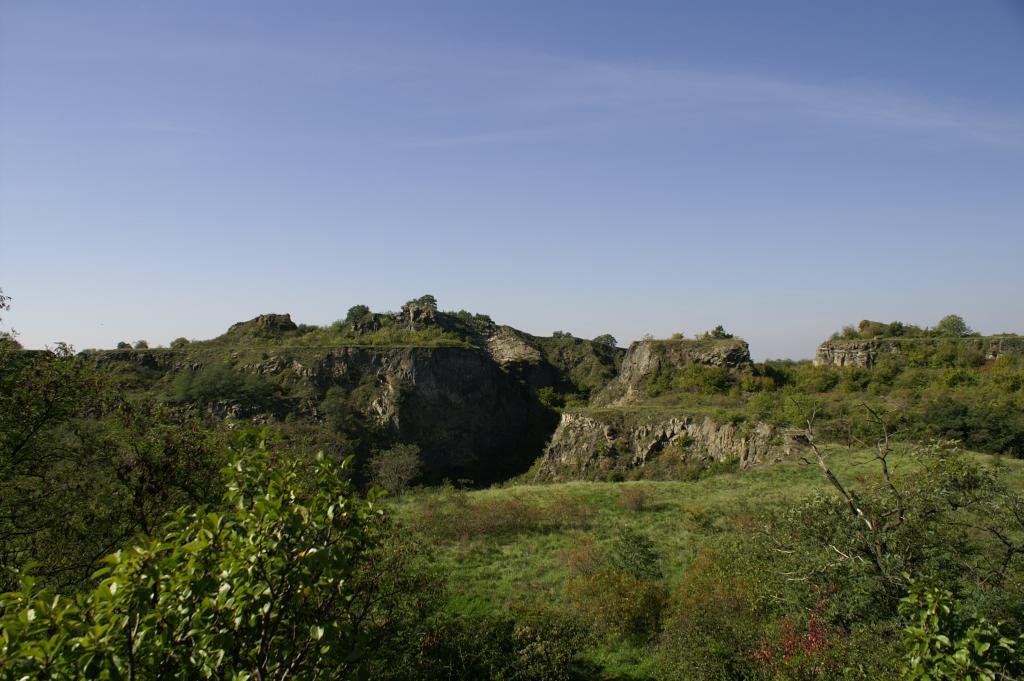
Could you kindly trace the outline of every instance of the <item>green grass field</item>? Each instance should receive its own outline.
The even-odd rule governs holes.
[[[449,579],[451,607],[462,612],[505,612],[528,608],[567,608],[566,588],[573,576],[572,561],[585,560],[589,553],[607,551],[622,527],[638,530],[651,538],[662,557],[666,586],[671,593],[702,546],[720,535],[764,525],[768,511],[787,507],[817,493],[835,494],[817,466],[788,462],[741,471],[716,474],[693,481],[579,482],[545,485],[510,485],[475,491],[444,489],[419,490],[388,502],[399,521],[412,527],[416,536],[434,549],[438,569]],[[617,678],[645,678],[655,667],[644,645],[610,641],[595,644],[586,656]],[[828,462],[844,483],[855,488],[875,484],[880,477],[871,452],[832,447],[825,449]],[[1014,486],[1024,490],[1024,461],[977,455],[979,460],[1002,467]],[[897,480],[919,466],[911,451],[896,451],[889,459]],[[643,496],[642,510],[635,510],[637,496]]]

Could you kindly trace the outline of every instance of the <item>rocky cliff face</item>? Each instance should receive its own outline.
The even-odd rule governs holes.
[[[992,336],[994,337],[934,338],[879,338],[867,340],[853,340],[835,339],[824,342],[815,351],[814,366],[872,368],[882,357],[893,356],[913,364],[928,365],[942,363],[942,356],[952,351],[959,353],[969,353],[983,361],[990,361],[1004,355],[1024,355],[1024,337],[1012,336]]]
[[[612,412],[597,416],[578,413],[564,413],[537,470],[537,479],[543,481],[557,481],[573,479],[605,479],[611,473],[621,473],[647,465],[660,458],[669,457],[680,462],[738,461],[741,469],[757,463],[780,460],[801,446],[800,434],[790,431],[781,431],[764,422],[745,427],[726,423],[719,423],[706,416],[677,416],[639,422],[619,418]]]
[[[537,392],[545,387],[572,394],[602,386],[614,373],[623,351],[572,338],[543,339],[494,323],[485,317],[466,318],[408,305],[399,313],[365,314],[366,334],[387,326],[417,331],[438,325],[466,340],[463,346],[358,345],[358,329],[353,344],[330,346],[322,343],[331,336],[307,337],[288,315],[265,315],[233,325],[225,336],[173,349],[90,351],[86,354],[129,389],[170,397],[182,373],[209,382],[208,370],[216,368],[218,380],[231,382],[233,376],[261,377],[261,401],[224,397],[209,398],[203,405],[212,416],[261,423],[290,420],[327,430],[341,408],[358,429],[370,428],[382,447],[391,442],[411,442],[420,447],[429,478],[468,478],[480,483],[504,479],[523,472],[533,463],[556,426],[558,416],[540,402]]]
[[[428,473],[485,481],[507,477],[528,467],[553,427],[553,416],[540,407],[530,389],[498,365],[485,350],[461,348],[368,348],[348,347],[290,356],[273,356],[261,362],[240,367],[242,371],[264,375],[287,387],[309,388],[309,399],[297,406],[294,413],[316,421],[323,418],[318,401],[334,387],[349,395],[359,394],[351,405],[396,440],[419,444]]]
[[[646,396],[645,385],[653,377],[661,371],[676,369],[695,364],[734,369],[748,368],[752,365],[747,343],[738,339],[720,340],[646,340],[633,343],[623,358],[620,373],[594,397],[593,404],[598,407],[641,401]]]

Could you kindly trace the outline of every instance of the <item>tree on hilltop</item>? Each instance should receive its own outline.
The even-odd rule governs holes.
[[[974,332],[959,315],[951,314],[941,319],[937,324],[934,330],[938,335],[943,336],[961,337],[970,335]]]
[[[730,339],[734,338],[734,335],[725,331],[723,325],[719,324],[713,329],[698,336],[698,340],[717,339]]]
[[[406,305],[408,306],[425,308],[437,311],[438,307],[436,298],[430,294],[426,294],[418,298],[408,301]]]
[[[364,320],[372,313],[367,305],[359,304],[351,307],[347,312],[344,322],[347,324],[354,324]]]

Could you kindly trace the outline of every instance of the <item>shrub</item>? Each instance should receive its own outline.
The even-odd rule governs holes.
[[[584,673],[578,660],[579,651],[589,642],[580,626],[562,615],[540,611],[508,615],[441,615],[424,627],[418,638],[405,647],[403,656],[373,670],[371,678],[387,681],[418,681],[422,679],[503,679],[519,681],[567,681],[594,677]]]
[[[131,344],[125,341],[121,341],[117,343],[116,348],[119,349],[131,349]]]
[[[564,396],[560,394],[552,386],[545,386],[537,390],[537,399],[543,407],[553,410],[558,410],[565,406],[565,401]]]
[[[136,349],[148,349],[149,345],[147,341],[143,339],[140,339],[135,342],[133,347]]]
[[[175,349],[179,349],[183,348],[191,342],[187,338],[183,337],[179,337],[170,342],[170,348]]]
[[[734,335],[725,331],[722,325],[717,325],[714,329],[705,332],[697,336],[697,340],[720,339],[730,339],[734,338]]]
[[[420,474],[422,467],[419,447],[413,444],[400,444],[389,449],[376,453],[369,463],[372,483],[381,487],[394,495],[401,495],[415,478]]]
[[[573,576],[584,575],[591,575],[606,565],[606,557],[605,553],[591,535],[580,539],[568,553],[566,559],[568,569]]]
[[[639,580],[653,581],[661,579],[663,575],[661,563],[662,559],[660,554],[652,540],[644,534],[628,527],[621,527],[613,544],[609,563],[618,571]]]
[[[716,681],[720,679],[754,679],[762,677],[760,667],[754,657],[764,632],[766,616],[754,587],[757,579],[744,555],[744,547],[729,544],[719,547],[706,547],[699,552],[684,574],[664,618],[664,625],[655,653],[660,669],[660,678],[683,681],[698,680]]]
[[[580,616],[588,622],[598,634],[605,636],[615,636],[634,641],[648,640],[656,634],[660,625],[662,612],[668,595],[660,582],[653,582],[608,568],[603,568],[589,574],[583,574],[571,580],[566,589],[566,598]]]
[[[584,498],[565,492],[561,492],[553,495],[545,501],[541,508],[540,524],[543,528],[556,529],[577,529],[589,527],[593,516],[593,509],[590,503]]]
[[[626,485],[622,487],[620,494],[620,506],[625,509],[636,512],[641,512],[645,510],[649,501],[649,489],[644,485]]]

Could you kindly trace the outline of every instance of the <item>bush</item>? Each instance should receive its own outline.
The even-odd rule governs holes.
[[[713,329],[698,335],[697,340],[720,339],[730,339],[734,338],[734,335],[725,331],[722,325],[718,325]]]
[[[183,337],[179,337],[170,342],[170,348],[175,349],[179,349],[183,348],[191,342],[187,338]]]
[[[496,679],[522,681],[567,681],[594,678],[578,661],[579,652],[588,642],[584,633],[576,623],[562,616],[546,612],[527,612],[514,615],[443,615],[432,621],[404,650],[403,656],[373,670],[371,678],[387,681],[419,681],[423,679]]]
[[[606,565],[606,554],[596,542],[592,536],[586,536],[579,540],[566,556],[567,567],[573,576],[584,576],[593,574]]]
[[[413,444],[400,444],[387,450],[379,452],[370,460],[371,482],[379,486],[394,495],[401,495],[413,480],[420,474],[422,467],[419,447]]]
[[[764,634],[767,614],[760,605],[760,599],[754,588],[757,579],[744,555],[745,548],[732,544],[720,547],[702,549],[687,569],[673,597],[655,653],[661,671],[660,678],[683,681],[698,680],[717,681],[721,679],[754,679],[763,677],[754,656]]]
[[[133,347],[136,349],[148,349],[149,345],[146,340],[140,339],[135,342]]]
[[[1024,455],[1024,416],[1011,402],[970,400],[963,397],[944,394],[926,401],[919,410],[908,415],[914,422],[918,436],[925,439],[957,440],[969,449],[998,453],[1006,453],[1018,456]]]
[[[565,406],[565,401],[564,396],[560,394],[552,386],[546,386],[537,389],[537,398],[540,404],[547,409],[558,411]]]
[[[566,589],[566,598],[578,614],[591,624],[595,632],[603,636],[615,636],[638,642],[648,640],[656,634],[659,628],[663,609],[668,596],[661,583],[638,578],[610,568],[603,568],[588,574],[583,574],[570,581]]]
[[[609,562],[616,570],[639,580],[655,581],[661,579],[663,575],[661,563],[662,559],[660,554],[652,540],[644,534],[628,527],[622,527],[619,531],[613,544]]]
[[[540,525],[545,528],[558,529],[577,529],[589,527],[593,516],[593,509],[590,503],[584,498],[565,492],[561,492],[550,496],[541,506],[541,516]]]
[[[623,486],[620,493],[620,506],[625,509],[636,512],[641,512],[645,510],[649,501],[649,489],[644,485],[636,485],[632,484]]]

